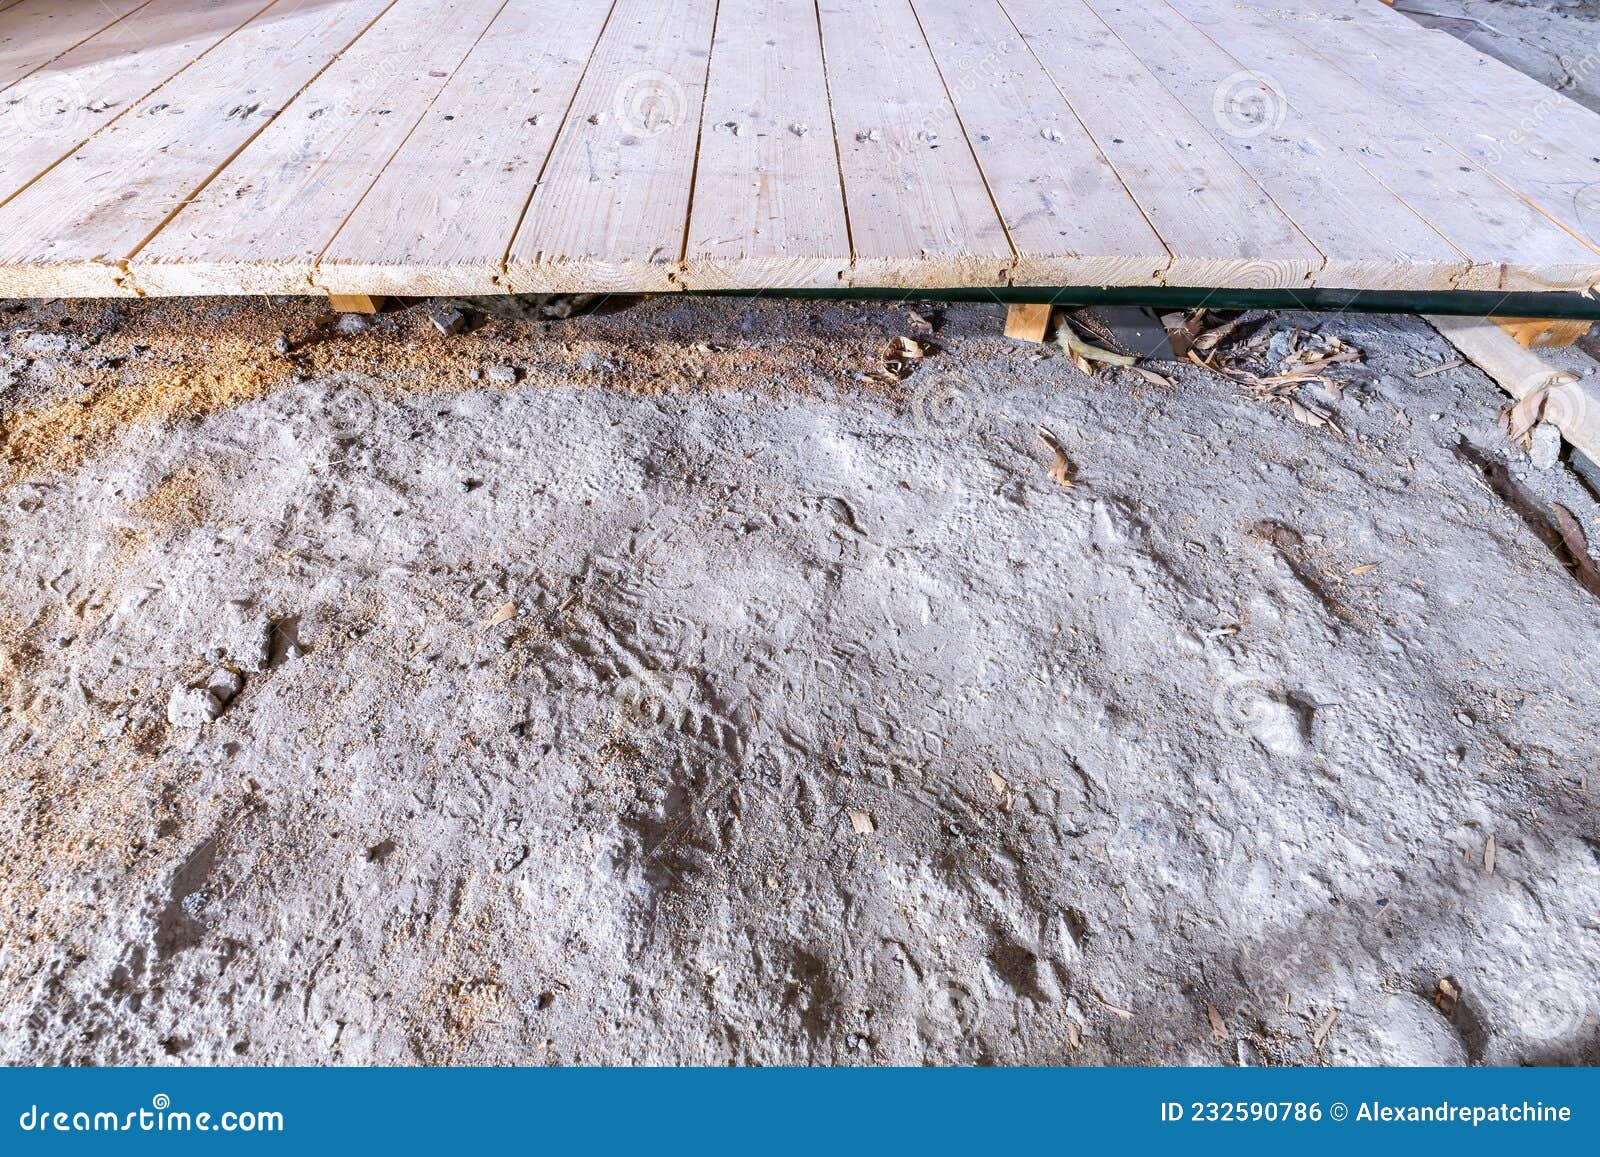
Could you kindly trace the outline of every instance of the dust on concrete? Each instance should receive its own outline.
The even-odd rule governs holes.
[[[1455,355],[1417,320],[1307,314],[1269,320],[1342,338],[1366,354],[1304,397],[1338,432],[1194,367],[1166,367],[1170,388],[1123,370],[1086,378],[1059,352],[1004,340],[998,307],[655,300],[612,314],[439,333],[419,306],[352,323],[305,301],[32,304],[6,312],[0,754],[6,1058],[34,1062],[1537,1063],[1596,1059],[1595,637],[1600,605],[1493,489],[1464,443],[1594,526],[1594,497],[1565,465],[1540,472],[1497,431],[1498,392],[1471,366],[1415,378]],[[204,687],[221,671],[243,682],[202,727],[171,722],[173,691]],[[898,385],[878,373],[889,339],[918,332],[930,351]],[[1038,426],[1058,437],[1078,469],[1073,488],[1052,481]]]
[[[1567,463],[1539,470],[1494,427],[1503,398],[1470,366],[1416,378],[1455,354],[1416,320],[1325,315],[1280,317],[1362,348],[1337,395],[1303,394],[1342,434],[1189,367],[1168,388],[1120,371],[1085,379],[1062,357],[1004,341],[997,309],[652,301],[622,313],[437,334],[421,309],[343,322],[305,301],[19,304],[0,314],[0,833],[0,1033],[6,1061],[36,1063],[1596,1063],[1600,1058],[1597,609],[1526,514],[1561,502],[1599,542],[1593,489]],[[1487,21],[1471,42],[1591,102],[1592,5],[1402,0]],[[225,671],[242,682],[213,723],[175,727],[170,698]],[[877,374],[884,344],[932,317],[934,350],[902,384]],[[1051,480],[1037,426],[1058,438],[1078,469],[1072,489]]]

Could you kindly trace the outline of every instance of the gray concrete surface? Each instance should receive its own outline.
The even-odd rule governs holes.
[[[1555,502],[1597,535],[1595,494],[1564,462],[1539,470],[1495,428],[1503,398],[1480,372],[1458,365],[1439,335],[1412,318],[1285,314],[1262,333],[1308,328],[1364,351],[1290,406],[1193,367],[1082,375],[1063,355],[1001,338],[999,307],[656,301],[571,320],[497,319],[448,337],[418,308],[340,322],[309,301],[0,304],[0,1056],[11,1063],[891,1063],[1526,1064],[1600,1062],[1600,829],[1595,820],[1600,607],[1546,540]],[[882,374],[884,347],[902,335],[931,345],[903,382]],[[1042,425],[1073,459],[1074,486],[1052,480]]]

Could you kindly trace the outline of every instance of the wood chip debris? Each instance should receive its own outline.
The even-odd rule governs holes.
[[[515,602],[507,602],[499,607],[485,623],[483,629],[487,631],[512,619],[517,616],[517,608]]]
[[[1577,376],[1564,372],[1555,372],[1541,384],[1531,389],[1519,400],[1501,411],[1498,422],[1499,426],[1511,441],[1524,451],[1531,449],[1533,431],[1545,417],[1552,392],[1577,381]]]
[[[1368,574],[1378,569],[1381,564],[1377,562],[1373,562],[1360,565],[1350,569],[1348,573],[1352,576],[1359,576]]]
[[[1442,1014],[1447,1017],[1451,1016],[1460,1000],[1461,990],[1452,980],[1446,977],[1440,977],[1437,983],[1437,988],[1434,998],[1434,1002]]]
[[[1227,1025],[1223,1016],[1213,1003],[1207,1002],[1205,1006],[1207,1016],[1213,1036],[1219,1039],[1228,1039],[1230,1035]]]
[[[1305,386],[1320,385],[1328,397],[1338,399],[1343,384],[1327,375],[1335,366],[1362,361],[1363,352],[1341,339],[1294,327],[1273,330],[1263,327],[1247,340],[1228,345],[1227,339],[1238,334],[1249,319],[1241,317],[1209,329],[1195,330],[1192,317],[1188,329],[1180,331],[1188,336],[1187,361],[1239,384],[1256,397],[1287,406],[1293,419],[1310,428],[1324,428],[1341,437],[1343,432],[1329,412],[1300,393]]]
[[[1497,855],[1497,849],[1495,837],[1491,834],[1485,841],[1482,856],[1484,869],[1486,874],[1492,876],[1495,870]]]
[[[1338,1009],[1329,1009],[1313,1032],[1312,1041],[1314,1048],[1321,1049],[1327,1040],[1338,1015]]]
[[[1463,359],[1455,359],[1416,372],[1411,376],[1415,379],[1422,379],[1462,367],[1468,363]]]
[[[1563,561],[1580,585],[1596,597],[1600,597],[1600,570],[1590,552],[1586,535],[1581,524],[1568,508],[1559,503],[1552,503],[1552,514],[1566,557]]]
[[[869,812],[855,809],[847,809],[852,831],[859,835],[872,834],[875,830],[875,823]]]
[[[1075,331],[1070,323],[1064,319],[1059,322],[1057,330],[1057,343],[1081,372],[1088,376],[1093,376],[1095,362],[1120,367],[1133,367],[1137,360],[1134,356],[1114,352],[1084,341]]]
[[[901,335],[892,339],[880,356],[880,364],[856,376],[861,380],[875,380],[893,384],[903,380],[915,371],[917,363],[927,356],[933,348],[930,344],[913,337]]]
[[[1134,1014],[1131,1010],[1114,1005],[1098,992],[1094,994],[1106,1011],[1122,1019],[1133,1019]]]
[[[1055,455],[1049,473],[1051,479],[1067,489],[1075,488],[1077,476],[1077,468],[1057,437],[1047,428],[1040,426],[1036,431],[1039,440]]]

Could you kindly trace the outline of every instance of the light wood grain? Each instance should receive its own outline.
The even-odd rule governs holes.
[[[1088,0],[1089,5],[1191,115],[1251,176],[1328,260],[1311,279],[1319,287],[1381,286],[1393,290],[1425,290],[1462,284],[1471,265],[1466,256],[1364,167],[1362,150],[1343,148],[1322,125],[1329,109],[1292,99],[1270,78],[1249,75],[1244,62],[1228,53],[1167,4],[1119,0]]]
[[[519,293],[602,289],[643,292],[677,289],[684,248],[700,120],[716,7],[715,0],[618,0],[510,252],[505,273],[507,285]]]
[[[993,0],[915,0],[913,5],[972,149],[1018,255],[1011,279],[1018,285],[1103,284],[1160,284],[1172,257],[1138,205],[1016,29]]]
[[[396,294],[474,295],[500,292],[503,266],[510,243],[612,7],[612,0],[510,0],[320,257],[313,279],[334,292],[347,285]]]
[[[720,0],[705,101],[683,279],[689,289],[836,287],[846,282],[850,263],[850,240],[814,0]]]
[[[856,286],[917,290],[1025,284],[1271,288],[1578,290],[1600,282],[1598,116],[1369,0],[459,0],[0,0],[0,296],[293,292],[351,296]],[[1240,127],[1226,98],[1232,88],[1282,104],[1280,121]]]
[[[18,4],[0,11],[0,101],[9,99],[6,90],[15,83],[136,10],[150,0],[96,0],[86,3],[62,4],[60,0],[22,0]]]
[[[159,89],[0,209],[0,296],[125,295],[142,291],[128,277],[127,261],[311,81],[385,10],[390,0],[354,0],[312,5],[282,0]],[[249,280],[205,286],[175,280],[163,289],[143,292],[253,292]]]
[[[1016,256],[908,0],[819,0],[818,6],[854,253],[852,284],[908,289],[937,284],[998,285],[1008,282]]]
[[[1291,107],[1303,109],[1341,146],[1362,158],[1362,164],[1467,256],[1474,268],[1459,288],[1538,290],[1586,288],[1600,279],[1600,264],[1595,253],[1436,134],[1434,124],[1380,99],[1349,100],[1348,94],[1363,90],[1315,45],[1293,35],[1298,23],[1233,0],[1169,0],[1172,5],[1237,58],[1281,88]]]
[[[1173,285],[1261,288],[1305,287],[1323,264],[1323,256],[1256,183],[1081,0],[1004,0],[1003,6],[1174,256],[1164,280]]]
[[[498,14],[506,0],[401,0],[312,82],[298,98],[138,253],[130,267],[140,288],[185,286],[202,293],[247,282],[255,292],[303,292],[314,284],[315,263]]]
[[[1385,7],[1380,15],[1370,14],[1371,0],[1312,0],[1290,25],[1299,39],[1331,58],[1357,86],[1423,119],[1429,128],[1592,248],[1600,249],[1600,115],[1443,31],[1426,29]],[[1273,6],[1252,0],[1249,6],[1260,12]],[[1336,19],[1317,21],[1312,18],[1325,12]]]
[[[267,7],[268,0],[153,0],[116,24],[83,41],[42,68],[17,81],[0,99],[0,205],[138,102]]]

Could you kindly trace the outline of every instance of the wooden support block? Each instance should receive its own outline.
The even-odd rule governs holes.
[[[1552,319],[1498,317],[1490,319],[1524,347],[1531,349],[1568,347],[1589,333],[1593,325],[1591,321],[1567,319]]]
[[[329,302],[332,309],[337,312],[367,314],[376,314],[381,308],[385,299],[380,296],[356,295],[329,295]]]
[[[1486,319],[1425,315],[1426,319],[1463,355],[1496,381],[1510,395],[1519,401],[1536,390],[1548,391],[1542,417],[1558,427],[1567,441],[1592,461],[1600,462],[1600,390],[1589,380],[1557,369],[1518,343],[1504,329]]]
[[[1014,304],[1008,306],[1004,331],[1005,336],[1017,340],[1036,343],[1044,342],[1049,326],[1053,307],[1047,304]]]

